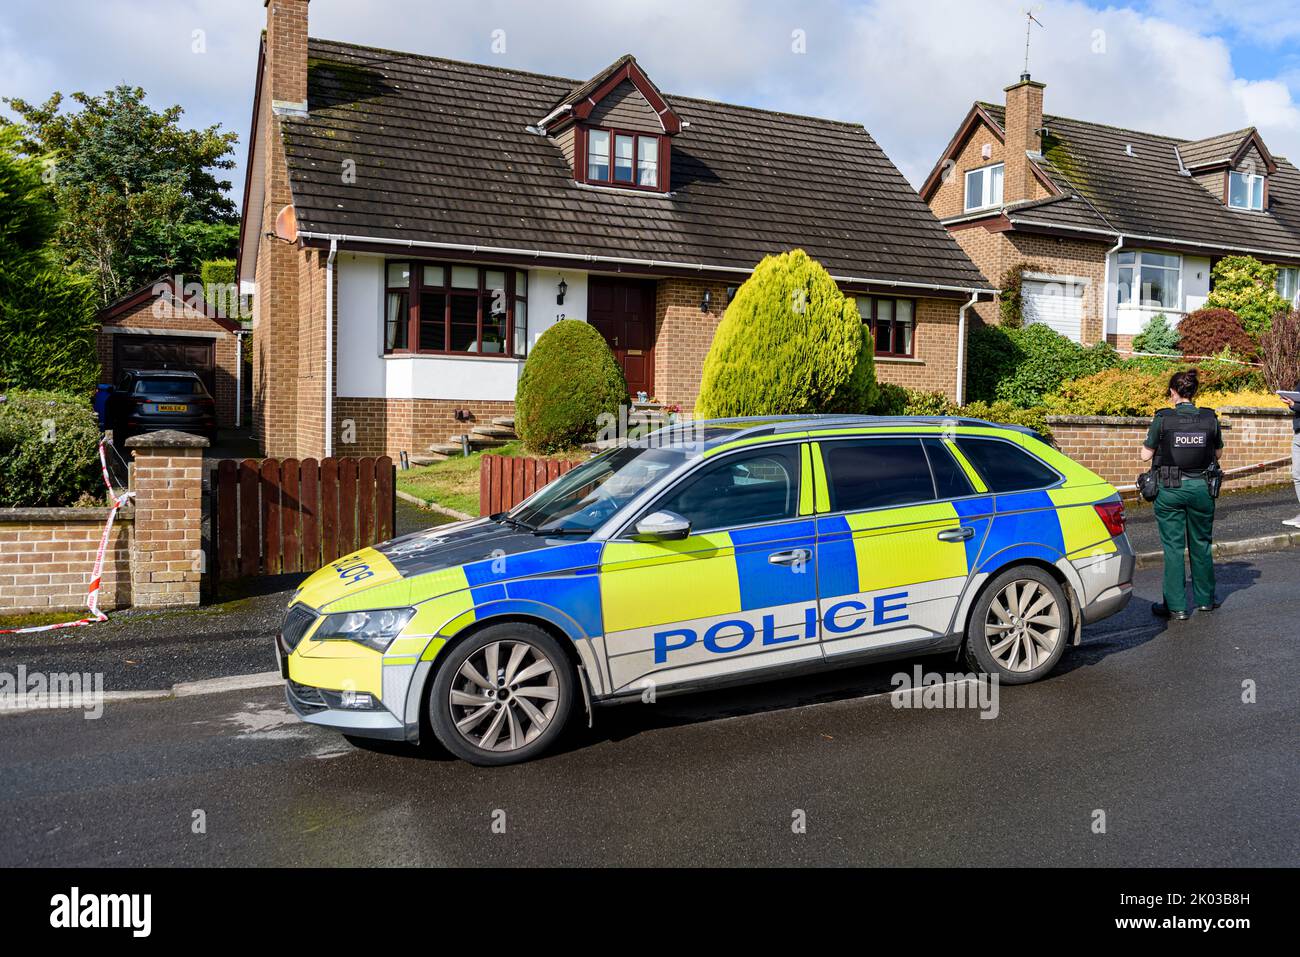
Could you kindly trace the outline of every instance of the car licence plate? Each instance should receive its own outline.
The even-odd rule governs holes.
[[[160,412],[178,412],[182,413],[188,411],[188,406],[183,404],[159,404],[157,407]]]

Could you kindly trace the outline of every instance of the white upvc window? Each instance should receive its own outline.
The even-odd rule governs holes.
[[[1000,206],[1003,200],[1004,164],[996,164],[969,171],[965,174],[965,211],[970,211]]]
[[[1181,257],[1176,254],[1169,254],[1150,251],[1122,251],[1117,255],[1118,269],[1118,303],[1124,305],[1181,310]]]
[[[1290,267],[1278,267],[1276,284],[1277,292],[1290,303],[1295,306],[1300,298],[1300,268]]]
[[[1262,210],[1265,178],[1261,175],[1234,171],[1229,171],[1229,205],[1234,208],[1254,210]]]

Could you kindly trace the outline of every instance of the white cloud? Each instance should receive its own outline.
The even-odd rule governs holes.
[[[633,52],[665,91],[862,122],[914,184],[921,181],[973,99],[998,99],[1022,69],[1025,0],[810,0],[797,6],[778,0],[627,0],[442,0],[313,0],[310,11],[312,35],[584,78],[625,52]],[[1280,63],[1277,76],[1247,79],[1235,74],[1227,42],[1204,32],[1221,26],[1278,23],[1272,0],[1259,4],[1198,0],[1185,15],[1171,5],[1154,14],[1076,2],[1044,2],[1032,37],[1031,72],[1046,83],[1047,112],[1193,138],[1257,124],[1274,152],[1300,158],[1300,113]],[[0,36],[0,92],[38,100],[54,89],[99,91],[120,81],[144,86],[157,106],[180,102],[195,126],[216,122],[247,136],[258,38],[266,14],[257,0],[88,0],[53,4],[45,0],[11,0]],[[192,34],[204,29],[207,53],[192,53]],[[494,30],[504,30],[505,54],[492,53]],[[807,53],[792,52],[792,33],[806,36]]]

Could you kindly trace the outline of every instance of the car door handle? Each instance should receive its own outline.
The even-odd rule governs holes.
[[[809,561],[812,556],[811,550],[807,549],[799,548],[786,551],[776,552],[769,555],[768,562],[775,565],[794,565],[800,563]]]
[[[963,526],[964,527],[952,528],[943,530],[938,533],[937,537],[940,541],[949,542],[958,542],[971,539],[974,535],[975,531],[973,527]]]

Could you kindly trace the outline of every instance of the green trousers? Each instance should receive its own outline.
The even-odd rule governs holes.
[[[1212,552],[1212,537],[1215,501],[1210,495],[1205,480],[1200,478],[1184,478],[1179,488],[1161,488],[1154,504],[1154,512],[1164,552],[1164,573],[1163,590],[1166,606],[1172,611],[1187,611],[1184,552],[1190,557],[1194,601],[1197,606],[1210,606],[1214,603],[1216,586]]]

